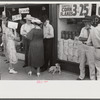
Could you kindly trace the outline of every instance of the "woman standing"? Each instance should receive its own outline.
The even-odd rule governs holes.
[[[2,21],[2,38],[3,50],[3,54],[4,54],[6,58],[7,59],[3,60],[8,62],[7,50],[6,46],[7,47],[6,43],[7,45],[7,39],[6,35],[7,31],[6,33],[7,24],[7,20],[8,18],[4,16],[3,15],[1,19]]]
[[[11,74],[15,74],[18,72],[14,70],[14,68],[13,64],[16,64],[18,60],[17,57],[16,49],[15,46],[15,42],[17,35],[16,30],[14,30],[10,28],[7,27],[6,31],[7,41],[7,51],[9,63],[9,73]]]
[[[40,26],[41,25],[41,21],[39,19],[35,19],[31,21],[34,23],[35,28],[34,28],[28,33],[27,37],[30,41],[30,44],[28,57],[29,62],[28,60],[28,66],[32,67],[31,68],[31,70],[27,73],[30,75],[32,75],[32,69],[37,69],[37,75],[39,78],[40,74],[40,68],[44,63],[44,56],[43,41],[43,34],[42,30]]]

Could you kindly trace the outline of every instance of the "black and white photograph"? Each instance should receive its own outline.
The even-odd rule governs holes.
[[[90,3],[83,3],[79,2],[81,3],[52,4],[28,4],[20,3],[22,4],[5,3],[0,5],[0,62],[0,67],[1,80],[38,80],[36,79],[43,80],[95,80],[99,80],[100,78],[99,60],[100,38],[99,31],[100,33],[100,17],[99,19],[100,13],[100,2],[99,4],[95,3],[94,4]]]
[[[12,81],[14,85],[18,84],[14,81],[20,82],[23,81],[22,83],[18,83],[24,86],[27,82],[31,81],[35,84],[42,84],[47,86],[51,81],[57,81],[58,84],[63,83],[57,90],[57,92],[64,90],[60,88],[66,83],[70,84],[70,82],[75,85],[86,82],[90,82],[88,83],[95,86],[97,85],[91,82],[98,82],[100,79],[100,2],[84,2],[80,1],[74,2],[75,1],[69,2],[68,1],[60,2],[31,2],[26,1],[20,2],[0,2],[0,79],[1,83],[5,81],[9,83],[8,89],[10,90],[11,85],[8,81]],[[73,84],[67,89],[62,92],[68,91],[73,89],[72,96],[75,91]],[[54,89],[56,86],[55,82],[51,84],[54,84]],[[26,91],[30,93],[29,87]],[[93,88],[86,86],[91,90]],[[38,92],[36,87],[34,91]],[[26,98],[27,94],[28,93],[24,93]],[[22,87],[18,85],[18,89]],[[82,96],[80,94],[79,97],[83,97],[83,93]],[[67,97],[70,97],[69,93]],[[12,85],[13,89],[12,90],[15,88]],[[40,89],[43,87],[41,85]],[[50,92],[52,88],[48,91]],[[46,90],[44,95],[46,95]],[[35,98],[38,94],[34,96]],[[83,88],[83,90],[87,87]],[[21,92],[19,89],[19,93]],[[89,92],[85,92],[85,94],[87,93]],[[90,93],[88,96],[90,97]],[[54,95],[51,97],[55,97]],[[65,83],[62,82],[65,81]],[[60,96],[58,92],[59,97]]]

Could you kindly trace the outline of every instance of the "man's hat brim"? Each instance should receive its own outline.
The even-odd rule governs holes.
[[[83,22],[91,22],[93,20],[88,20],[84,19],[84,20],[81,21]]]
[[[81,21],[86,22],[91,22],[92,21],[92,17],[90,16],[85,16],[85,18]]]

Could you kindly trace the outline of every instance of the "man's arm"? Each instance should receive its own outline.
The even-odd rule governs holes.
[[[26,37],[27,33],[24,28],[24,24],[23,26],[22,24],[20,33],[21,35]]]
[[[54,29],[52,25],[50,27],[50,33],[51,37],[54,37]]]
[[[87,38],[81,37],[79,37],[79,40],[83,42],[87,41]]]
[[[79,40],[83,42],[83,43],[87,41],[88,37],[87,39],[84,35],[84,29],[83,27],[80,33]]]

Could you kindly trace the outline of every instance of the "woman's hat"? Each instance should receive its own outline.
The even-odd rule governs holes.
[[[81,20],[84,22],[91,22],[92,21],[92,17],[90,16],[85,16],[85,19]]]
[[[33,18],[31,22],[34,23],[41,24],[42,23],[41,20],[40,20],[37,18]]]
[[[31,20],[34,18],[29,14],[28,15],[27,14],[25,18],[24,16],[24,19]]]

